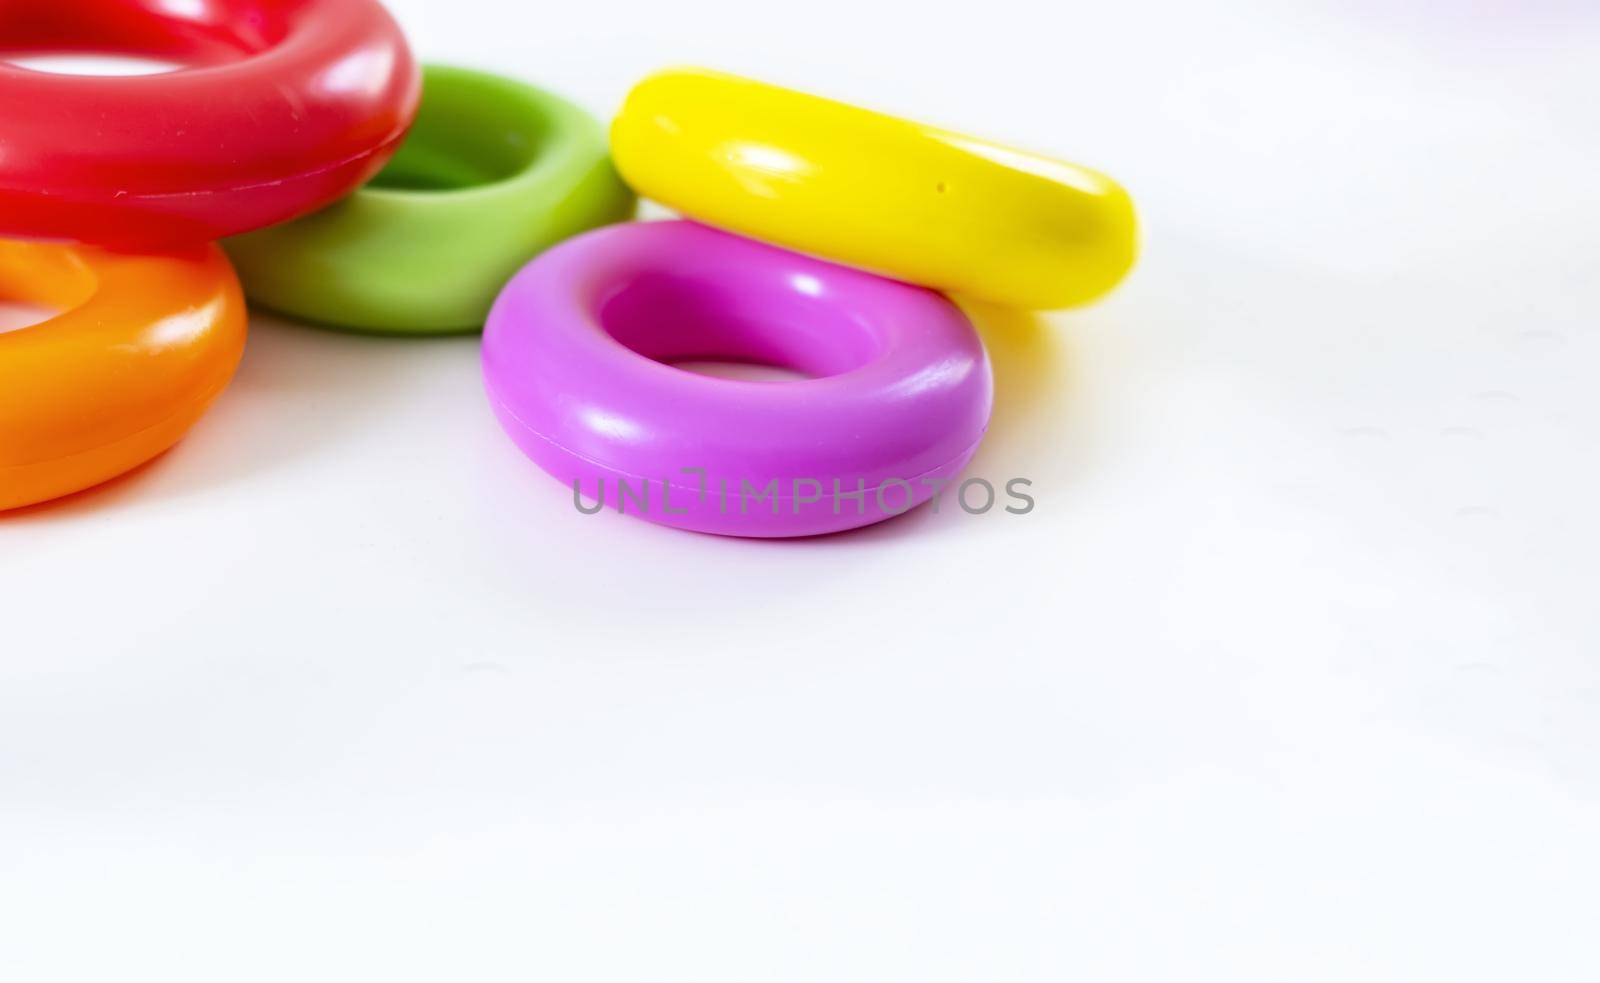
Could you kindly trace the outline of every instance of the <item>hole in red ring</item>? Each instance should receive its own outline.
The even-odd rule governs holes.
[[[159,74],[179,70],[189,66],[185,63],[171,60],[131,55],[96,53],[62,53],[46,55],[16,55],[0,59],[31,70],[55,74],[85,76],[137,76]]]
[[[145,0],[139,3],[114,3],[103,0],[6,0],[4,30],[0,35],[0,59],[29,69],[58,74],[119,76],[146,75],[236,60],[272,48],[287,37],[294,10],[304,4],[264,3],[259,0]]]

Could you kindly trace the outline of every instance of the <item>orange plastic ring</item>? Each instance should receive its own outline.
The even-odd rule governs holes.
[[[91,247],[0,240],[0,297],[59,309],[64,312],[36,325],[0,334],[0,510],[37,503],[87,488],[124,473],[157,456],[178,441],[229,383],[243,354],[247,315],[237,278],[224,255],[214,244],[139,256]]]

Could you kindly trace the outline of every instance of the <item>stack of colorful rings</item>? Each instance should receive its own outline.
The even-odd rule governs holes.
[[[74,50],[127,52],[183,62],[184,70],[138,77],[69,77],[0,62],[0,234],[14,239],[0,244],[0,297],[59,308],[59,316],[0,336],[0,510],[32,504],[96,485],[146,462],[178,441],[230,381],[242,354],[247,319],[235,271],[211,240],[283,221],[330,204],[378,171],[396,150],[415,113],[420,80],[399,27],[375,0],[237,0],[175,4],[128,3],[124,0],[11,0],[0,8],[0,49],[25,55]]]
[[[387,167],[369,183],[335,205],[300,220],[235,238],[226,244],[252,300],[283,313],[344,329],[397,334],[434,334],[480,330],[494,298],[512,274],[537,253],[580,232],[632,217],[636,199],[612,168],[602,127],[583,110],[548,92],[502,77],[463,69],[426,66],[422,99],[411,134]]]
[[[1114,181],[1094,171],[752,81],[701,71],[674,71],[652,77],[634,88],[611,131],[612,153],[633,189],[696,220],[620,225],[588,233],[541,255],[514,277],[489,314],[482,360],[490,402],[509,435],[539,466],[573,487],[574,501],[606,502],[664,524],[711,533],[759,537],[810,536],[879,522],[928,500],[971,459],[988,425],[992,383],[986,353],[972,325],[942,291],[1024,308],[1059,308],[1094,300],[1122,279],[1136,256],[1136,222],[1130,198]],[[809,378],[789,383],[706,377],[673,367],[694,360],[748,361],[786,366]]]
[[[1135,220],[1127,194],[1097,172],[767,85],[698,70],[661,73],[634,88],[610,133],[570,102],[521,82],[460,68],[418,68],[398,27],[375,0],[205,0],[159,4],[113,0],[11,0],[0,9],[0,51],[114,50],[183,62],[179,71],[136,77],[67,77],[0,62],[0,237],[0,297],[61,309],[59,316],[0,336],[0,510],[46,501],[121,475],[175,444],[228,384],[244,350],[245,298],[287,315],[342,329],[409,336],[484,330],[483,365],[490,403],[509,435],[536,462],[589,500],[611,500],[666,525],[737,536],[803,536],[871,524],[926,501],[972,457],[987,427],[993,390],[987,355],[972,324],[944,292],[1035,309],[1086,303],[1115,286],[1135,258]],[[709,377],[677,366],[705,359],[777,364],[807,377],[790,383]],[[631,223],[637,191],[691,220]]]

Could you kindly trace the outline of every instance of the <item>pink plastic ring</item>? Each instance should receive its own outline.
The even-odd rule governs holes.
[[[490,403],[509,435],[540,467],[574,488],[574,502],[587,511],[597,502],[671,526],[727,535],[769,537],[813,535],[866,525],[901,513],[931,497],[974,453],[990,418],[992,383],[986,353],[970,322],[952,303],[935,293],[682,221],[618,225],[576,237],[531,261],[506,286],[487,318],[482,361]],[[669,363],[710,358],[790,367],[810,378],[798,381],[749,381],[698,376]]]

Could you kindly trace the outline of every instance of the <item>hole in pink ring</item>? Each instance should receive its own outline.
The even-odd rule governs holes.
[[[790,382],[807,380],[814,377],[788,367],[754,362],[704,359],[691,359],[668,363],[679,369],[708,377],[744,381],[767,382]]]

